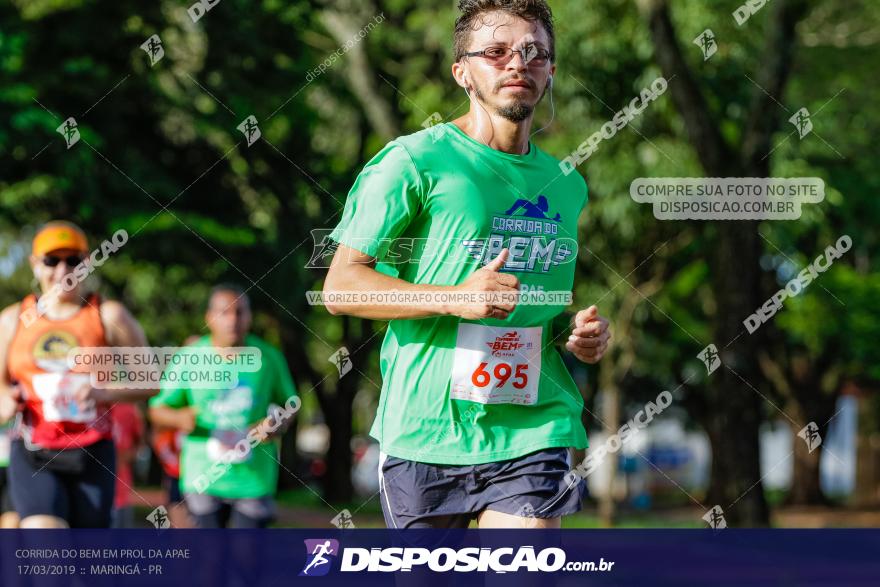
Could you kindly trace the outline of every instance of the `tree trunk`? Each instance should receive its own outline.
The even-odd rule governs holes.
[[[351,477],[352,461],[353,463],[351,447],[353,417],[352,404],[359,378],[350,372],[339,380],[335,396],[330,402],[331,408],[324,412],[327,425],[330,431],[330,437],[329,446],[326,457],[326,471],[323,482],[324,498],[331,503],[343,503],[352,501],[354,493]]]
[[[722,365],[709,377],[709,436],[712,441],[713,459],[712,474],[708,496],[708,507],[721,506],[728,525],[763,526],[769,524],[769,513],[761,484],[759,433],[762,412],[761,397],[758,390],[763,380],[759,371],[753,336],[743,335],[742,318],[752,313],[761,303],[758,286],[760,246],[756,222],[722,222],[718,227],[719,234],[713,270],[713,289],[719,310],[715,320],[713,341],[721,354]]]
[[[794,453],[792,485],[786,500],[786,505],[828,505],[829,501],[822,490],[820,482],[820,464],[829,427],[828,423],[833,416],[838,394],[824,394],[816,382],[822,374],[810,371],[810,382],[802,381],[795,392],[797,404],[793,411],[796,422],[790,423],[794,442]],[[823,443],[810,452],[806,441],[797,435],[808,423],[815,423]]]
[[[759,286],[761,245],[755,221],[723,221],[716,224],[718,237],[715,249],[712,286],[719,311],[714,324],[713,342],[720,351],[723,365],[710,376],[707,432],[712,442],[713,458],[708,507],[721,506],[728,525],[763,526],[769,524],[769,513],[763,493],[760,474],[759,433],[762,400],[759,392],[763,382],[755,351],[760,346],[760,337],[744,335],[742,321],[762,303]],[[741,150],[737,153],[727,144],[690,67],[683,56],[669,12],[667,0],[640,0],[639,4],[647,17],[657,61],[669,83],[669,91],[707,177],[743,176],[766,177],[769,172],[769,142],[779,123],[779,113],[772,102],[782,96],[791,67],[796,25],[807,9],[805,0],[781,0],[775,4],[767,33],[765,55],[757,77],[763,88],[755,92],[741,141]]]

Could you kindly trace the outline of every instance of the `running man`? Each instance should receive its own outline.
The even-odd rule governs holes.
[[[149,415],[153,425],[181,430],[187,434],[183,444],[180,466],[180,479],[186,505],[198,528],[264,528],[274,519],[274,502],[279,468],[277,439],[291,426],[292,418],[267,418],[272,403],[283,407],[298,399],[286,360],[278,350],[262,339],[249,333],[252,317],[249,298],[238,285],[222,284],[212,289],[205,317],[210,333],[191,344],[191,348],[255,347],[261,351],[261,363],[258,371],[238,371],[238,385],[231,389],[193,389],[185,383],[187,366],[182,364],[170,367],[177,375],[165,378],[159,394],[151,399]],[[241,440],[248,446],[249,431],[270,420],[278,425],[263,441],[244,453],[236,448]]]
[[[70,223],[57,221],[46,224],[34,237],[30,262],[41,292],[40,305],[34,294],[0,312],[0,365],[4,366],[0,380],[0,423],[21,412],[12,443],[8,472],[13,504],[21,519],[21,528],[109,527],[114,500],[115,454],[112,437],[110,409],[116,402],[135,402],[150,397],[155,391],[140,389],[100,389],[91,387],[88,373],[71,371],[67,363],[67,352],[75,347],[146,346],[147,341],[139,324],[121,303],[102,299],[95,294],[87,294],[81,281],[70,288],[70,274],[90,255],[87,240],[82,230]]]
[[[581,422],[583,400],[554,345],[560,329],[567,349],[583,362],[596,363],[610,343],[608,324],[594,305],[577,313],[573,324],[561,317],[568,302],[522,305],[513,295],[572,291],[577,249],[577,220],[588,199],[585,181],[577,174],[561,175],[558,162],[529,141],[535,107],[551,86],[555,70],[552,14],[543,0],[462,0],[455,28],[453,78],[470,96],[470,111],[463,117],[390,142],[363,170],[350,191],[341,222],[331,236],[339,245],[325,282],[329,312],[390,321],[381,354],[383,388],[371,435],[380,442],[380,500],[389,528],[465,527],[476,517],[480,527],[559,527],[561,516],[580,510],[585,484],[564,482],[570,469],[569,448],[586,449],[587,437]],[[419,295],[418,302],[407,305],[357,305],[337,293],[353,291]],[[425,244],[424,252],[405,263],[393,264],[388,249],[398,242]],[[496,294],[499,299],[459,295],[465,292]]]
[[[325,555],[330,554],[334,554],[329,539],[323,543],[317,544],[311,554],[315,555],[311,562],[308,564],[302,572],[303,575],[307,575],[309,570],[316,567],[329,562]]]

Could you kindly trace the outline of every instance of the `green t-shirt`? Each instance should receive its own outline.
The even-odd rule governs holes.
[[[197,409],[196,430],[184,439],[181,456],[181,479],[183,492],[198,492],[205,479],[211,480],[203,493],[225,498],[253,498],[275,494],[278,473],[278,450],[276,441],[268,441],[257,445],[243,461],[231,463],[228,470],[216,478],[216,471],[223,471],[226,467],[217,467],[218,455],[224,453],[242,439],[250,427],[265,418],[270,404],[284,405],[296,392],[286,361],[278,350],[256,336],[248,335],[242,346],[259,348],[261,353],[260,369],[253,372],[238,370],[238,386],[232,389],[191,389],[180,382],[181,376],[166,377],[159,394],[150,399],[150,406],[166,406],[177,408],[191,406]],[[197,347],[211,347],[210,337],[206,335],[190,346]],[[180,364],[168,368],[177,372],[185,371],[189,368]]]
[[[508,246],[511,254],[503,270],[518,276],[525,292],[572,292],[577,249],[577,222],[587,200],[586,184],[580,174],[563,175],[557,160],[530,144],[527,155],[506,154],[473,140],[450,122],[392,141],[366,165],[349,193],[342,219],[330,238],[378,259],[377,270],[416,284],[457,285]],[[518,306],[506,320],[491,319],[471,321],[448,317],[390,321],[381,351],[382,393],[371,433],[385,453],[404,459],[439,464],[476,464],[515,458],[539,450],[555,447],[586,448],[587,438],[581,419],[583,400],[554,345],[551,324],[563,311],[568,302]]]

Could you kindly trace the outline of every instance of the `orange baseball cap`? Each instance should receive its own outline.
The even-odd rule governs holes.
[[[59,249],[69,249],[88,253],[88,245],[85,233],[78,227],[70,222],[62,221],[53,221],[46,224],[38,231],[33,240],[31,253],[35,256],[41,256]]]

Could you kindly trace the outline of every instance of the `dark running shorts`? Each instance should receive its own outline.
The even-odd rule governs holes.
[[[528,518],[556,518],[579,511],[586,487],[579,477],[567,474],[572,470],[568,448],[554,448],[536,452],[511,460],[475,465],[435,465],[406,460],[384,454],[380,456],[379,472],[381,505],[387,526],[391,528],[467,528],[471,520],[485,509]]]
[[[56,473],[46,468],[35,468],[26,455],[27,450],[21,440],[11,442],[9,477],[13,503],[21,519],[36,515],[48,515],[65,519],[72,528],[110,528],[116,478],[115,473],[115,450],[112,440],[102,440],[85,448],[90,455],[85,469],[81,474],[73,475]]]

